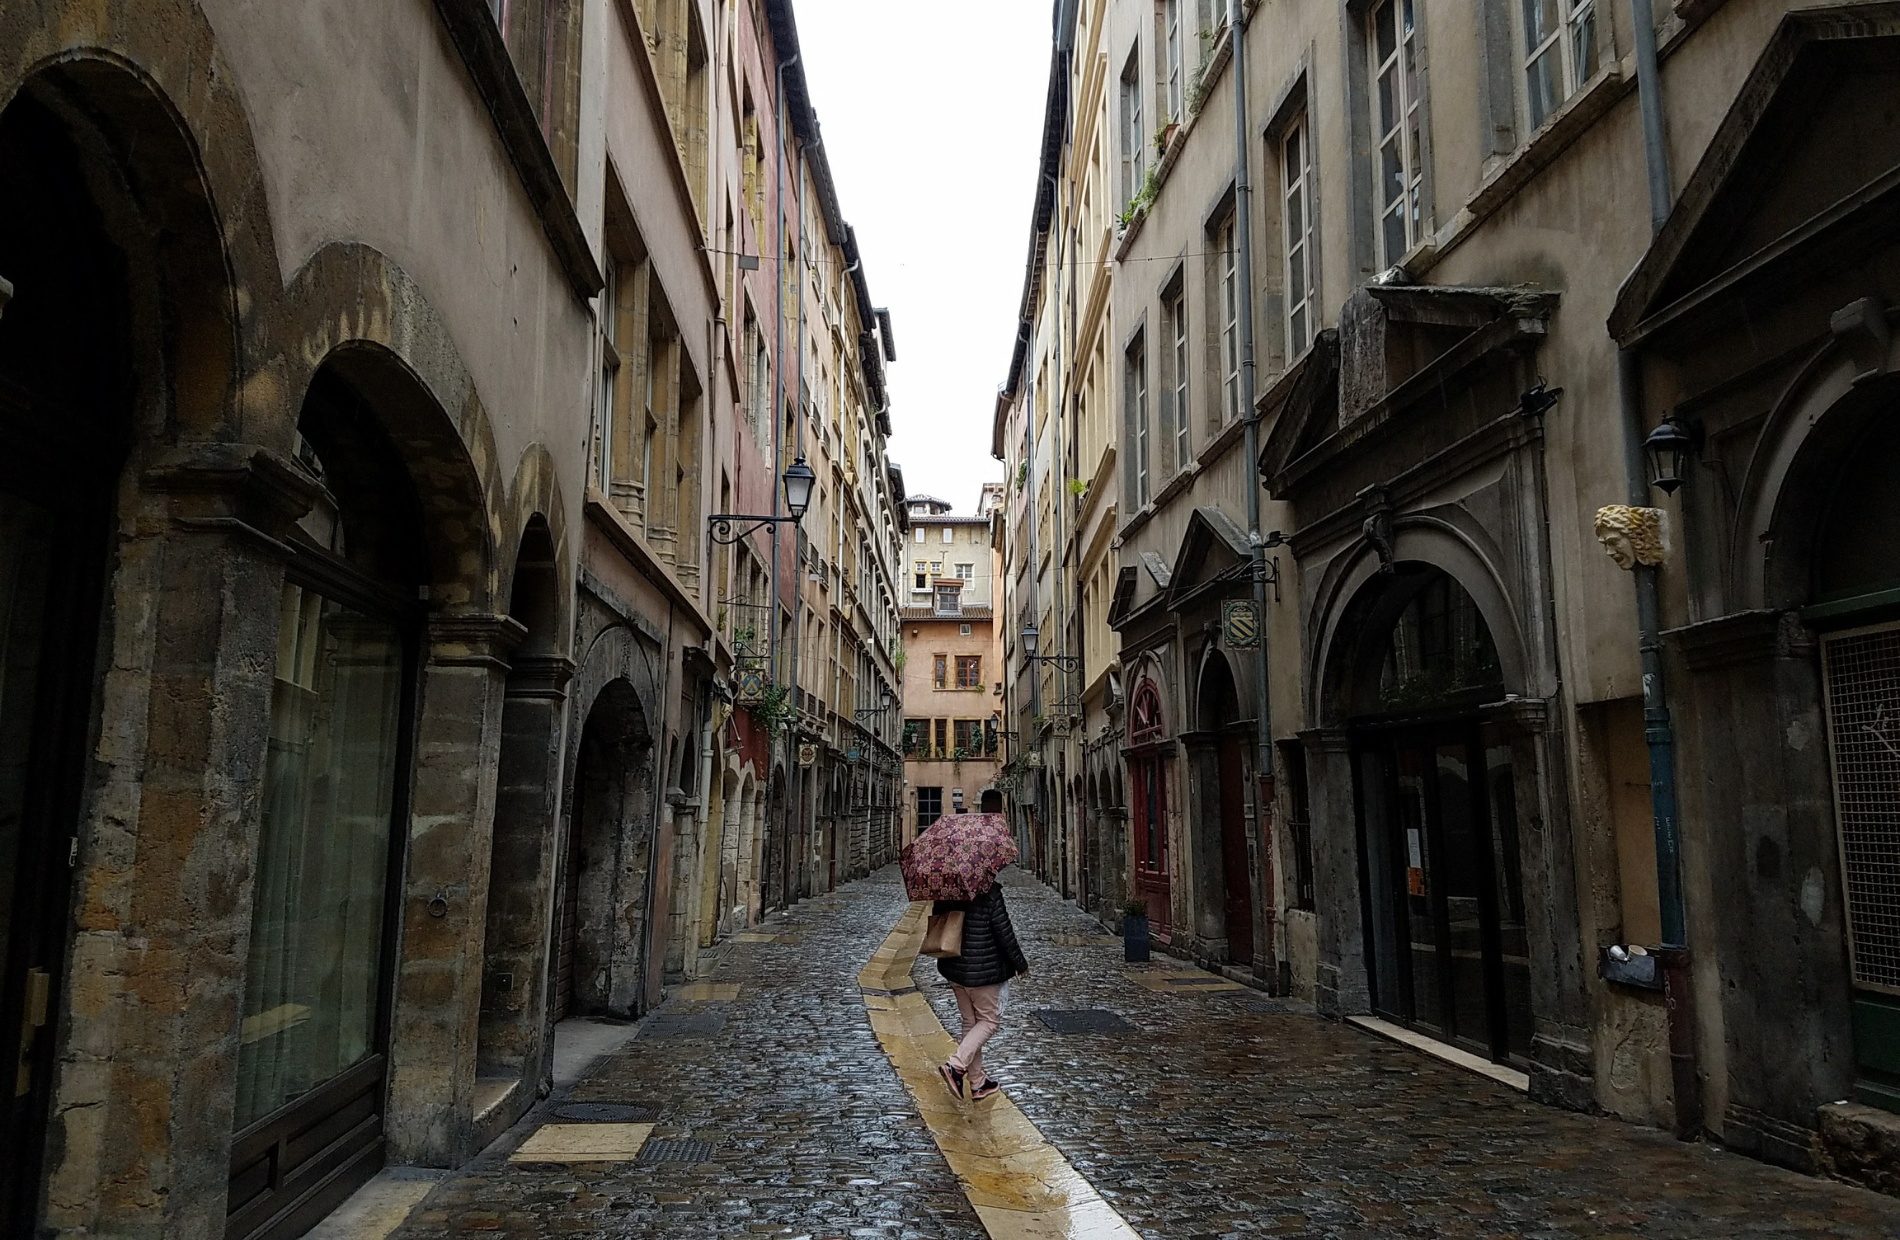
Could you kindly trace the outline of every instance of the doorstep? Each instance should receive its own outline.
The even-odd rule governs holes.
[[[1456,1047],[1375,1017],[1350,1015],[1344,1018],[1348,1023],[1374,1034],[1405,1045],[1524,1093],[1528,1093],[1529,1080],[1528,1073],[1489,1061]]]

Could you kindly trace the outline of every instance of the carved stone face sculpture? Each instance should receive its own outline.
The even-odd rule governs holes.
[[[1656,565],[1662,563],[1661,528],[1661,513],[1655,509],[1611,504],[1598,510],[1594,524],[1596,537],[1620,569],[1630,570],[1637,564]]]

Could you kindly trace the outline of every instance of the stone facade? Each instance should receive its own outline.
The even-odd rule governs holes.
[[[0,1017],[21,1097],[0,1133],[0,1206],[8,1233],[144,1236],[299,1235],[384,1162],[453,1167],[510,1124],[547,1088],[554,1022],[572,1011],[638,1015],[698,968],[698,952],[770,908],[889,859],[898,785],[894,724],[854,791],[887,825],[867,816],[844,867],[773,885],[767,859],[787,855],[796,728],[735,703],[749,672],[791,687],[773,600],[798,598],[791,522],[715,545],[707,524],[717,512],[774,514],[796,429],[840,412],[779,401],[822,369],[843,399],[855,455],[816,511],[833,541],[853,548],[852,632],[857,693],[893,686],[901,485],[884,452],[889,321],[872,310],[805,94],[790,7],[535,0],[508,5],[505,30],[484,4],[328,5],[321,17],[212,0],[93,6],[46,0],[0,10],[0,427],[9,445],[0,474],[0,652],[8,726],[0,727]],[[836,343],[822,348],[770,329],[802,318],[775,275],[783,253],[812,271],[859,270],[856,281],[809,294]],[[714,80],[745,82],[743,109]]]
[[[1530,30],[1512,5],[1371,0],[1318,8],[1244,4],[1240,46],[1223,5],[1100,2],[1065,8],[1056,35],[1036,228],[1014,358],[997,406],[994,451],[1025,489],[1008,513],[1005,613],[1082,615],[1068,651],[1105,650],[1122,711],[1084,729],[1083,817],[1117,844],[1082,848],[1073,895],[1134,891],[1174,950],[1245,970],[1338,1016],[1371,1013],[1526,1071],[1534,1098],[1707,1136],[1766,1159],[1892,1185],[1888,1135],[1865,1111],[1900,1106],[1900,1034],[1884,942],[1894,825],[1875,787],[1896,772],[1884,743],[1894,581],[1889,434],[1893,230],[1883,212],[1897,160],[1882,98],[1891,89],[1890,6],[1657,5],[1653,78],[1629,8],[1560,3],[1561,30]],[[1030,831],[1063,812],[1074,761],[1052,731],[1040,767],[1011,782]],[[1268,563],[1264,664],[1228,630],[1225,604],[1249,597],[1255,546]],[[1101,461],[1097,406],[1113,411],[1114,534],[1095,568]],[[1010,651],[1006,712],[1024,720],[1049,687]],[[1648,98],[1662,123],[1647,142],[1638,104]]]

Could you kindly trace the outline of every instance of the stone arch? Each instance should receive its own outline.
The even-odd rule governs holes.
[[[1194,728],[1181,730],[1189,794],[1188,815],[1188,867],[1194,894],[1195,932],[1215,957],[1239,963],[1251,962],[1253,954],[1253,891],[1245,812],[1246,762],[1240,703],[1233,670],[1224,654],[1210,645],[1203,651],[1196,677],[1194,697]]]
[[[564,653],[572,639],[573,615],[574,550],[568,535],[568,519],[556,463],[544,444],[534,443],[523,452],[508,491],[508,516],[506,528],[513,532],[516,554],[505,561],[513,566],[521,565],[521,545],[537,528],[546,539],[556,588],[550,596],[555,610],[549,630],[556,643],[547,653]],[[502,583],[512,599],[516,587],[512,580]]]
[[[1744,472],[1728,557],[1731,596],[1728,611],[1795,608],[1816,600],[1829,549],[1821,544],[1829,526],[1886,522],[1887,528],[1860,529],[1860,546],[1877,553],[1883,550],[1882,535],[1891,533],[1891,516],[1879,507],[1892,491],[1891,476],[1863,478],[1860,473],[1890,461],[1890,424],[1900,396],[1900,376],[1867,377],[1867,358],[1853,356],[1845,347],[1830,343],[1810,359],[1771,412]],[[1874,506],[1858,513],[1853,508],[1871,501]]]
[[[1439,569],[1472,599],[1496,648],[1505,689],[1526,696],[1540,695],[1543,685],[1534,682],[1523,629],[1497,568],[1499,560],[1487,538],[1449,512],[1417,514],[1394,522],[1392,572],[1387,572],[1369,544],[1329,566],[1318,587],[1308,659],[1316,683],[1310,705],[1321,726],[1340,727],[1354,714],[1354,694],[1373,643],[1382,642],[1410,597],[1404,585],[1409,575],[1424,569]]]
[[[590,702],[581,729],[571,801],[573,853],[565,861],[573,870],[567,886],[575,892],[575,913],[572,922],[575,1002],[580,1011],[621,1016],[638,1015],[645,976],[641,950],[646,909],[645,875],[651,863],[648,822],[655,792],[656,738],[640,695],[630,681],[619,677],[604,685]]]
[[[552,530],[563,531],[547,507],[530,507],[512,527],[507,517],[509,489],[503,476],[490,420],[441,315],[409,274],[370,246],[338,242],[318,250],[285,289],[289,368],[285,383],[295,391],[319,365],[339,366],[384,413],[390,434],[409,463],[429,519],[432,567],[431,602],[444,612],[486,615],[498,611],[505,597],[499,552],[534,511],[547,515]]]
[[[67,12],[52,23],[34,6],[14,6],[0,14],[0,110],[22,100],[36,101],[85,131],[94,193],[114,201],[110,225],[125,237],[126,274],[136,291],[134,317],[150,320],[139,349],[137,401],[143,438],[188,443],[260,442],[286,449],[298,406],[277,383],[256,381],[278,368],[269,326],[281,285],[261,164],[243,103],[208,20],[192,0],[155,0],[131,8],[98,6]],[[260,422],[275,425],[279,438],[259,441],[253,428]]]

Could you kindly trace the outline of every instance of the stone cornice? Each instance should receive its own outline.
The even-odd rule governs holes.
[[[440,666],[486,666],[505,672],[511,668],[506,659],[526,636],[526,627],[507,615],[497,614],[466,613],[433,616],[427,621],[431,663]]]

